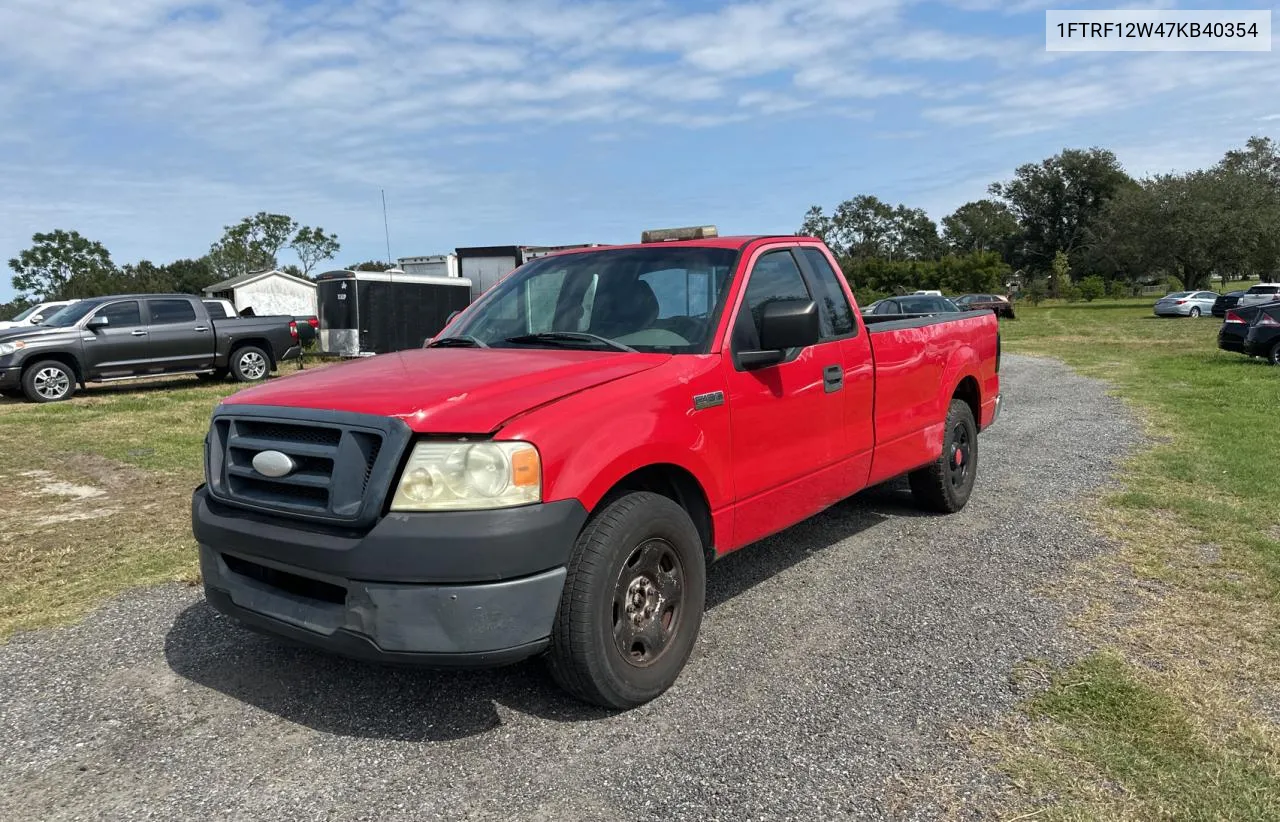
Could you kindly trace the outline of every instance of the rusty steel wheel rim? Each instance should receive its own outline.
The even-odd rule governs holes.
[[[612,633],[616,649],[627,663],[636,667],[649,667],[659,660],[672,645],[681,627],[685,589],[685,574],[682,562],[675,548],[665,540],[656,538],[644,541],[629,554],[618,575],[612,605]]]
[[[949,463],[950,482],[954,489],[963,487],[969,476],[972,459],[972,447],[970,441],[968,426],[962,423],[955,426],[952,433]]]

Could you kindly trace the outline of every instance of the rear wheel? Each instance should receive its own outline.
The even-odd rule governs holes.
[[[68,399],[75,393],[76,379],[74,372],[67,364],[56,360],[49,360],[35,363],[24,371],[22,382],[23,392],[27,399],[40,403],[56,402]]]
[[[1197,307],[1193,307],[1188,314],[1192,318],[1198,318],[1201,314],[1201,309]]]
[[[262,349],[255,346],[243,346],[233,353],[231,359],[231,373],[238,382],[251,382],[260,381],[266,378],[270,369],[270,361],[267,355]]]
[[[1278,340],[1273,345],[1269,353],[1268,358],[1271,365],[1280,366],[1280,340]]]
[[[614,500],[593,517],[578,538],[569,563],[565,587],[552,632],[549,666],[556,683],[578,698],[611,709],[627,709],[643,704],[664,693],[677,679],[693,649],[700,626],[705,600],[705,561],[700,536],[685,510],[668,498],[648,492],[634,492]]]
[[[916,502],[922,509],[942,513],[956,513],[965,507],[975,483],[978,465],[977,427],[970,406],[962,400],[952,400],[947,416],[942,453],[935,462],[908,475],[908,479]]]

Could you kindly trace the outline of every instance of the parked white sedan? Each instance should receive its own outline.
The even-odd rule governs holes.
[[[1219,295],[1215,292],[1207,291],[1185,291],[1169,294],[1157,301],[1154,307],[1154,315],[1159,316],[1183,316],[1198,317],[1204,314],[1211,314],[1212,308]]]

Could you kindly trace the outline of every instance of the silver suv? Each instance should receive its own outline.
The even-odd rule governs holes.
[[[1257,305],[1280,300],[1280,283],[1261,283],[1246,290],[1239,300],[1238,307],[1246,307],[1252,305]]]

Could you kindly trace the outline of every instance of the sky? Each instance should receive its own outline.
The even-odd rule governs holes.
[[[1071,147],[1110,147],[1135,176],[1203,167],[1254,135],[1280,137],[1280,59],[1276,53],[1049,53],[1045,47],[1045,8],[1177,8],[1178,3],[1072,3],[982,0],[321,0],[110,0],[2,0],[0,21],[0,260],[16,256],[36,232],[71,228],[106,245],[117,263],[201,256],[227,225],[258,211],[282,213],[337,233],[343,248],[334,266],[387,257],[381,195],[385,191],[392,257],[444,253],[458,246],[634,242],[645,228],[715,223],[722,234],[792,233],[811,204],[827,208],[863,192],[926,210],[937,220],[1017,168]],[[1267,10],[1272,4],[1216,2],[1182,6]],[[13,297],[7,269],[0,279],[0,302]]]

